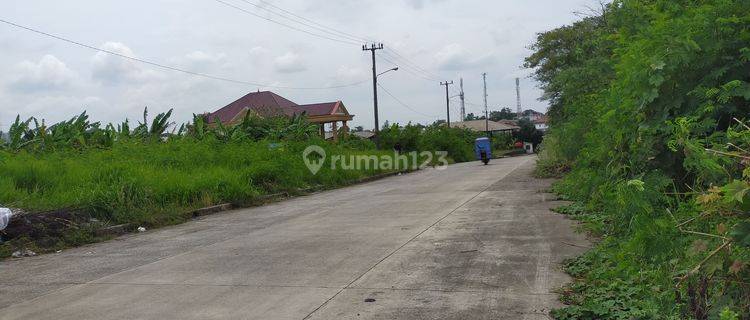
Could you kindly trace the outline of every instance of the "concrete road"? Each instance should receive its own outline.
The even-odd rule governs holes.
[[[475,319],[548,319],[548,310],[559,305],[553,290],[569,280],[560,270],[561,260],[578,254],[587,243],[584,237],[573,232],[573,222],[548,210],[558,204],[550,194],[544,193],[550,182],[531,178],[535,157],[520,157],[493,161],[488,167],[475,162],[450,166],[445,171],[429,170],[298,198],[258,208],[238,210],[171,227],[43,256],[0,262],[0,319]]]

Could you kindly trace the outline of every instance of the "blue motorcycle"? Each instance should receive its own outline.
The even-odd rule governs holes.
[[[488,164],[492,156],[491,151],[491,143],[489,137],[476,138],[474,148],[477,159],[481,161],[486,165]]]

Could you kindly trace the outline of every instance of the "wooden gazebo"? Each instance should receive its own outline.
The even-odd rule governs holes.
[[[246,95],[224,107],[212,113],[208,114],[208,119],[209,123],[215,123],[217,120],[226,125],[235,125],[242,121],[242,120],[249,111],[261,117],[284,116],[292,116],[305,113],[309,122],[319,125],[321,136],[325,137],[326,125],[329,124],[335,141],[338,137],[338,131],[343,128],[342,132],[348,132],[347,122],[352,120],[354,116],[350,114],[344,105],[341,101],[322,103],[299,105],[270,91],[258,91]]]

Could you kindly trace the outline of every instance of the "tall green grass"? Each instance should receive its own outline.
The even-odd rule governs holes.
[[[362,178],[393,170],[381,170],[377,168],[356,168],[352,170],[331,170],[330,161],[332,155],[350,156],[359,154],[393,157],[392,151],[356,150],[319,140],[275,142],[263,140],[259,141],[225,142],[210,138],[200,140],[182,138],[164,142],[133,140],[120,141],[108,149],[70,149],[42,152],[20,151],[16,153],[0,150],[0,205],[21,209],[33,217],[31,225],[25,225],[10,234],[0,232],[4,241],[0,245],[0,258],[8,256],[14,251],[28,247],[40,253],[107,239],[98,230],[104,227],[125,224],[150,228],[181,223],[190,219],[195,209],[226,203],[241,207],[264,202],[261,196],[283,192],[293,195],[308,187],[324,189],[350,184]],[[305,148],[312,144],[323,147],[329,156],[321,170],[314,175],[305,166],[302,155]],[[56,217],[62,213],[63,220]]]
[[[308,122],[304,116],[269,118],[262,118],[249,114],[237,125],[208,124],[204,115],[195,115],[192,123],[183,125],[168,134],[170,112],[157,114],[149,126],[148,113],[145,109],[143,119],[133,130],[127,120],[116,126],[91,122],[85,112],[68,120],[49,126],[33,117],[23,122],[18,116],[10,128],[8,141],[0,140],[0,205],[20,209],[32,215],[50,217],[53,225],[48,231],[41,218],[15,232],[16,237],[0,245],[0,256],[8,256],[11,247],[31,245],[49,249],[95,241],[94,230],[102,226],[124,224],[154,227],[179,223],[191,218],[195,209],[226,203],[243,206],[256,203],[266,195],[284,192],[294,194],[309,187],[330,188],[348,184],[386,171],[416,169],[414,162],[409,161],[408,168],[377,168],[370,166],[332,169],[331,160],[335,154],[346,160],[355,155],[394,157],[392,146],[384,145],[379,151],[371,141],[343,136],[339,142],[328,142],[318,138],[318,127]],[[413,131],[417,140],[428,142],[404,151],[448,151],[451,161],[470,161],[473,141],[466,131],[435,128]],[[303,161],[303,150],[313,144],[322,147],[328,155],[326,162],[317,174],[312,174]],[[56,214],[76,220],[59,224]],[[40,214],[51,210],[53,214]]]
[[[261,195],[286,191],[291,192],[301,188],[319,185],[331,187],[382,172],[374,168],[355,170],[331,170],[330,166],[325,166],[314,176],[306,167],[302,158],[303,149],[312,142],[325,148],[328,154],[366,154],[389,155],[389,152],[373,151],[354,151],[321,141],[272,143],[267,141],[234,143],[205,140],[180,139],[164,143],[122,142],[109,149],[70,150],[35,153],[23,151],[18,153],[0,152],[0,204],[33,212],[68,208],[83,209],[97,218],[117,223],[134,223],[148,225],[159,225],[179,222],[185,219],[184,213],[191,209],[229,202],[238,205],[246,205]]]

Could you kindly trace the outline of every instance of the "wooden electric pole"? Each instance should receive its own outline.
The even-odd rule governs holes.
[[[449,129],[450,127],[450,104],[449,89],[449,85],[450,85],[454,84],[453,83],[452,79],[450,82],[446,81],[439,84],[445,86],[446,98],[446,102],[447,120],[447,125]]]
[[[377,80],[376,58],[375,51],[383,49],[383,43],[377,44],[373,43],[368,47],[367,45],[363,45],[362,50],[365,51],[371,51],[372,55],[372,65],[373,87],[374,115],[374,123],[375,143],[379,148],[379,130],[378,107]]]
[[[460,121],[464,121],[466,120],[465,107],[465,95],[463,85],[463,78],[460,78],[460,89],[461,109],[461,117]]]
[[[489,121],[489,117],[487,101],[487,92],[486,77],[487,73],[483,73],[484,93],[484,98],[485,116],[486,134],[489,138],[489,124],[488,126]]]

